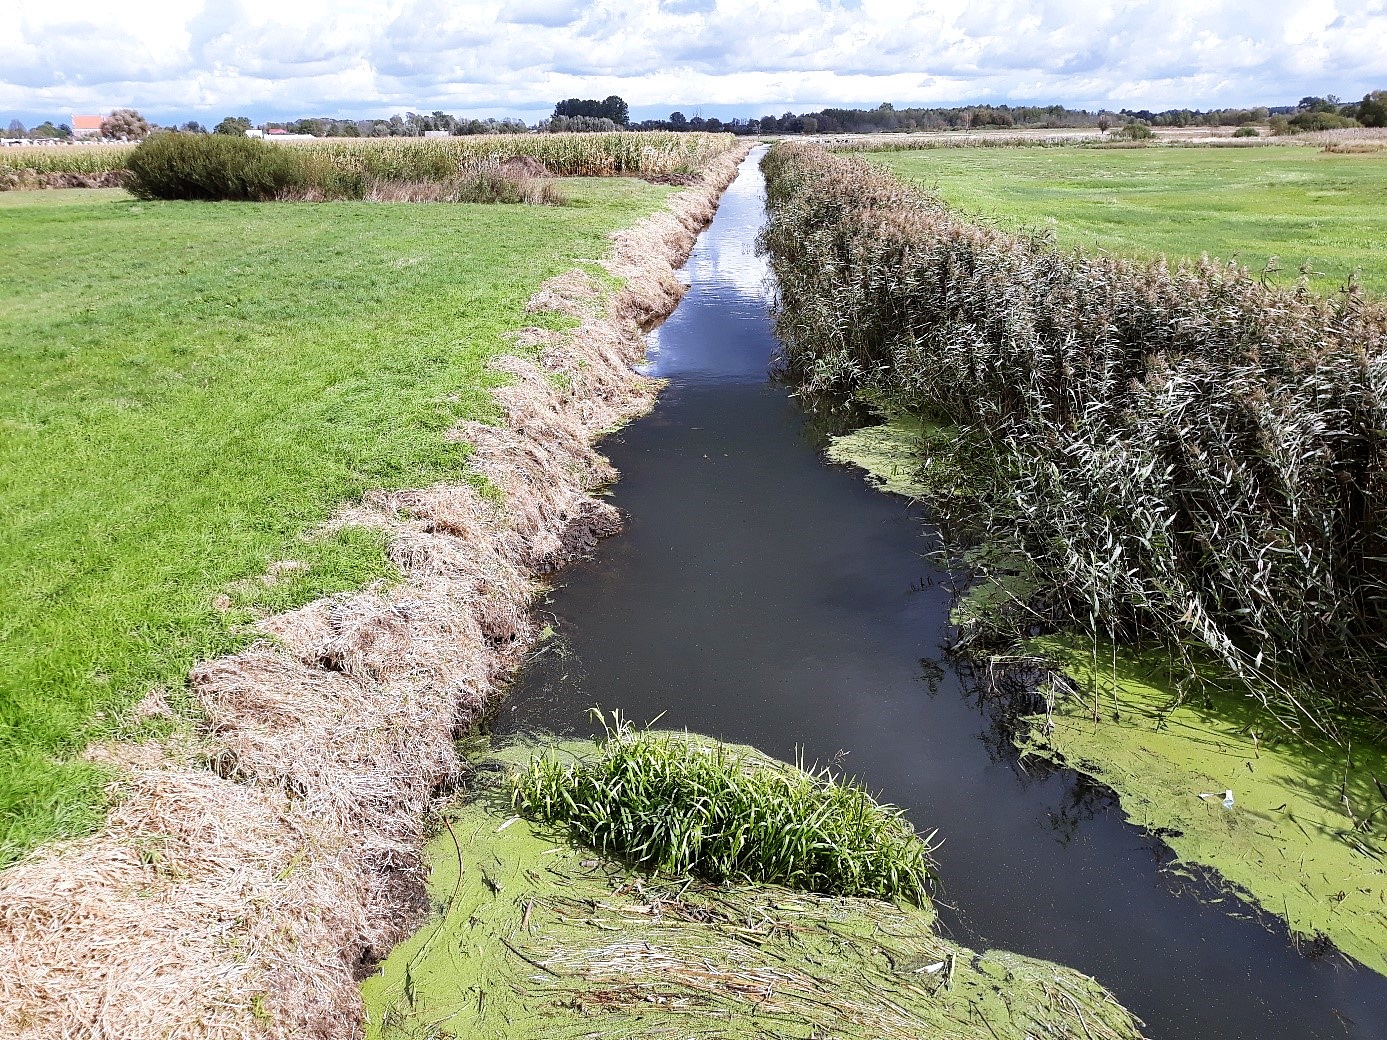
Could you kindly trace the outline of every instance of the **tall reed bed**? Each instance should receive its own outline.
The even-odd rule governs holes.
[[[928,840],[917,835],[899,810],[878,804],[862,787],[821,772],[807,772],[741,749],[684,735],[637,731],[615,716],[596,756],[568,763],[552,755],[539,755],[514,778],[514,802],[526,817],[564,825],[574,840],[604,853],[631,858],[637,865],[676,875],[692,875],[717,882],[769,882],[823,893],[902,899],[926,906],[933,875]]]
[[[628,176],[680,180],[694,177],[706,163],[729,150],[735,142],[731,134],[654,132],[620,132],[603,134],[573,133],[514,135],[483,135],[437,139],[328,139],[300,142],[274,142],[274,146],[291,150],[302,159],[318,191],[339,194],[374,182],[434,182],[476,167],[489,167],[519,155],[536,160],[554,176]],[[16,147],[0,149],[0,183],[15,186],[41,182],[45,176],[60,174],[96,175],[125,170],[135,146],[109,145],[86,146]]]
[[[1022,625],[1079,623],[1101,639],[1162,642],[1191,659],[1212,655],[1291,726],[1308,720],[1334,735],[1345,712],[1387,722],[1387,364],[1387,310],[1351,285],[1332,298],[1268,286],[1236,264],[1147,262],[1060,251],[1044,235],[1026,237],[968,223],[927,192],[907,186],[866,162],[803,145],[780,144],[765,159],[771,217],[762,237],[780,285],[776,319],[787,373],[810,391],[861,396],[959,429],[950,462],[965,493],[941,503],[951,527],[977,543],[1012,546],[1036,582]]]

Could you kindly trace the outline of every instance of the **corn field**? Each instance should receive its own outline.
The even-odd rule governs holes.
[[[809,392],[854,396],[957,428],[951,462],[966,493],[938,503],[949,526],[974,545],[1007,546],[1034,588],[1018,628],[1080,624],[1097,640],[1162,643],[1194,663],[1212,658],[1292,728],[1312,724],[1337,739],[1345,716],[1387,719],[1387,311],[1352,285],[1330,300],[1300,288],[1273,289],[1237,265],[1151,263],[1062,251],[1044,236],[1025,237],[967,223],[927,192],[907,186],[867,163],[810,146],[780,144],[765,158],[771,219],[761,238],[780,282],[776,319],[786,373]]]
[[[655,132],[484,135],[444,138],[331,139],[282,143],[278,146],[295,148],[310,156],[310,164],[329,180],[351,177],[372,181],[429,181],[455,175],[463,168],[494,163],[517,155],[535,158],[556,176],[591,176],[686,177],[697,173],[707,161],[731,149],[734,139],[731,134]],[[95,175],[124,169],[134,145],[15,147],[0,149],[0,173],[42,175],[72,173]]]
[[[46,146],[13,146],[0,148],[0,173],[65,174],[97,175],[124,169],[126,159],[136,146],[127,144],[108,145]]]

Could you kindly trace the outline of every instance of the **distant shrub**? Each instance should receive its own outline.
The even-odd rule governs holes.
[[[1260,137],[1260,132],[1257,127],[1249,125],[1239,126],[1234,132],[1232,136],[1236,138],[1243,138]]]
[[[1150,127],[1145,124],[1137,122],[1132,122],[1122,127],[1118,134],[1121,138],[1129,140],[1148,140],[1154,135]]]
[[[246,137],[162,133],[150,137],[129,156],[130,191],[141,199],[155,199],[259,201],[270,200],[302,184],[304,175],[302,154]]]
[[[1271,128],[1274,135],[1292,134],[1359,127],[1359,120],[1334,113],[1318,111],[1306,111],[1290,117],[1277,117],[1272,119]]]

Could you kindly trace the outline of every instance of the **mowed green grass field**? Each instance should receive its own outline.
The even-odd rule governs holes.
[[[1327,294],[1342,287],[1356,268],[1367,292],[1387,295],[1387,154],[1336,155],[1299,147],[1227,148],[1152,147],[1125,149],[1075,148],[953,148],[868,155],[903,177],[937,189],[948,203],[1009,228],[1053,228],[1059,244],[1131,255],[1236,259],[1258,273],[1273,255],[1279,259],[1278,284],[1293,284],[1303,263],[1318,274],[1310,280],[1316,290]]]
[[[0,866],[52,836],[80,833],[101,818],[103,775],[79,757],[90,741],[133,728],[127,709],[150,689],[163,688],[176,704],[190,665],[244,644],[252,608],[282,608],[391,574],[380,540],[363,534],[310,537],[335,508],[372,488],[416,486],[459,475],[466,451],[441,435],[460,420],[493,415],[487,359],[512,347],[506,333],[537,320],[523,305],[545,279],[607,252],[609,232],[654,212],[673,189],[624,179],[562,181],[568,207],[326,203],[223,204],[138,202],[120,190],[0,193],[0,585]],[[310,564],[270,590],[254,579],[281,558]],[[213,605],[225,593],[236,605],[229,613]]]

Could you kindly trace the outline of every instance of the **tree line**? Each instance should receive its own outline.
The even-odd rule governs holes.
[[[874,108],[825,108],[817,111],[725,120],[673,111],[667,118],[631,122],[628,103],[616,94],[601,100],[572,98],[556,102],[551,116],[531,128],[522,119],[480,119],[437,111],[427,114],[413,112],[372,119],[305,118],[263,123],[263,129],[322,137],[419,137],[428,132],[443,132],[453,136],[539,132],[604,132],[628,129],[686,132],[731,132],[738,135],[873,133],[983,129],[1108,129],[1116,125],[1169,127],[1269,125],[1274,134],[1363,126],[1387,128],[1387,89],[1368,92],[1360,102],[1345,102],[1333,95],[1303,97],[1295,106],[1242,108],[1093,111],[1057,105],[984,105],[897,108],[886,102]],[[229,115],[209,129],[195,120],[162,127],[151,123],[133,109],[115,109],[102,124],[103,138],[136,141],[156,130],[241,135],[254,128],[250,117]],[[63,140],[72,138],[71,126],[48,121],[28,131],[19,120],[11,120],[6,135],[11,138]]]

